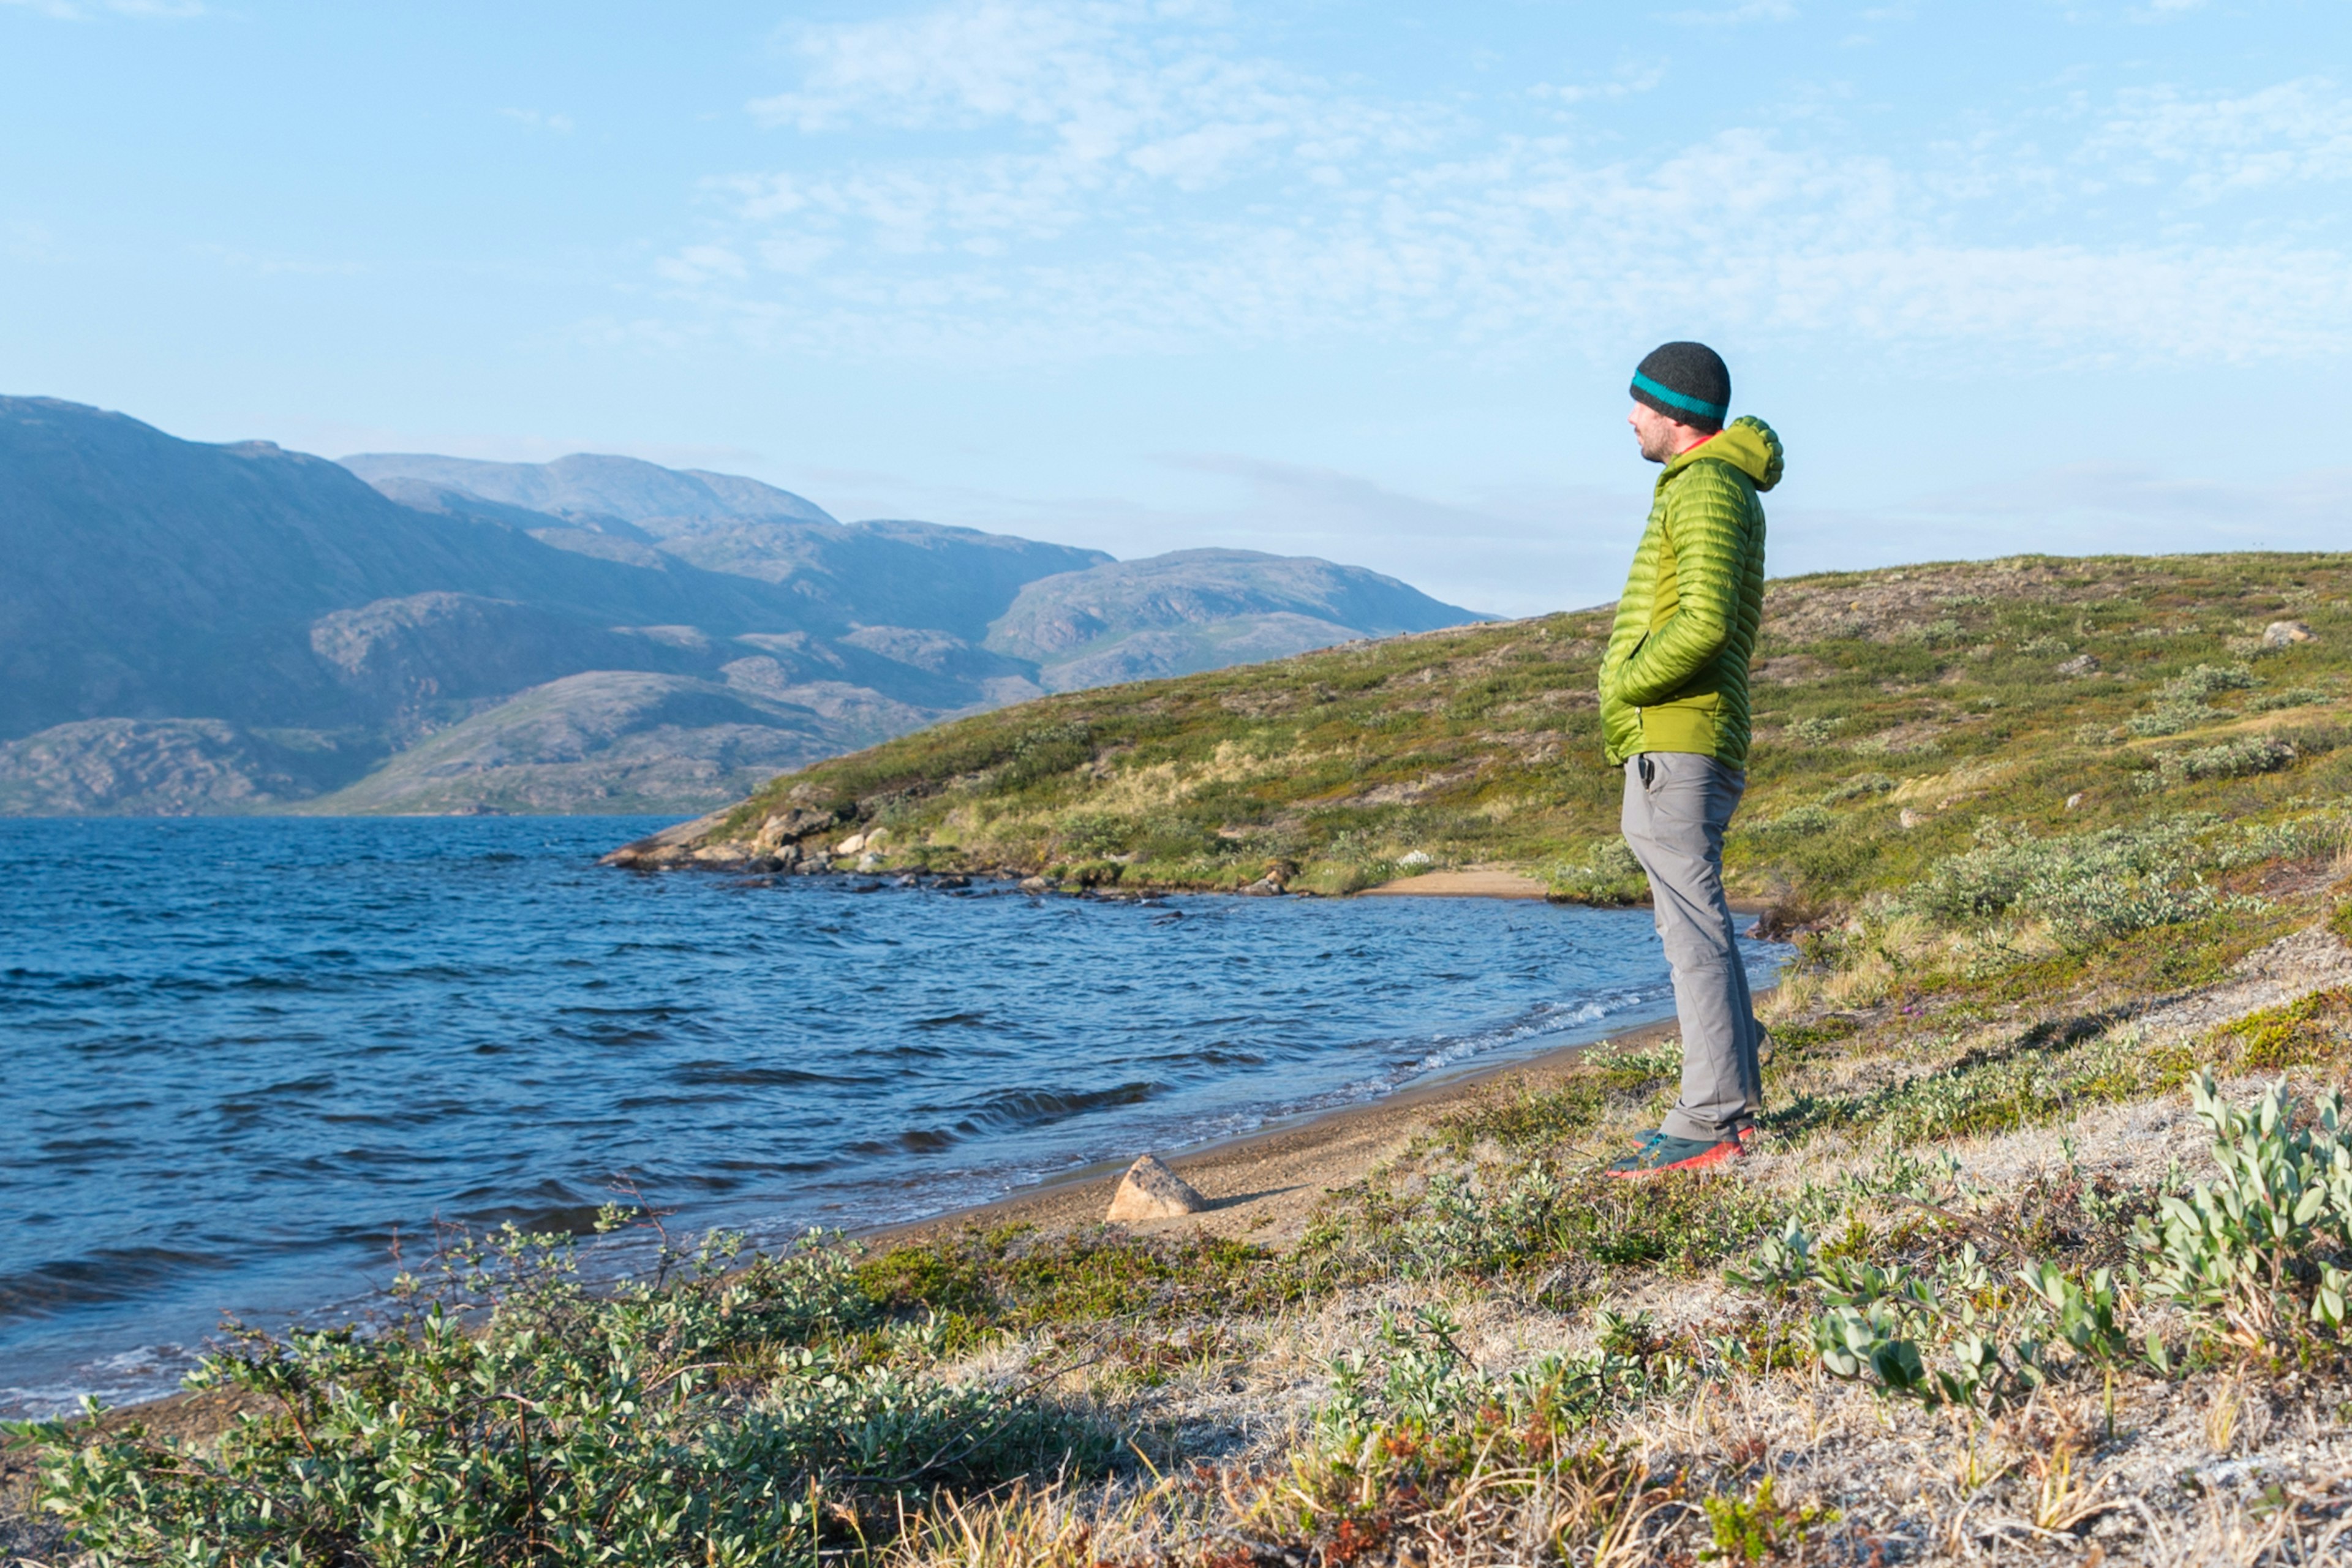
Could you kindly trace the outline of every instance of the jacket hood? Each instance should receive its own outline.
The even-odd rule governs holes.
[[[1779,437],[1766,423],[1751,416],[1742,416],[1710,439],[1674,458],[1665,470],[1670,474],[1700,459],[1720,460],[1746,473],[1760,491],[1769,491],[1777,484],[1784,472],[1784,452]]]

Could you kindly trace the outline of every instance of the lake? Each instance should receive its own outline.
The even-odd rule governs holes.
[[[396,1237],[413,1261],[440,1223],[578,1229],[624,1177],[688,1227],[723,1226],[773,1243],[811,1226],[864,1227],[980,1202],[1090,1164],[1199,1143],[1383,1094],[1414,1081],[1588,1040],[1672,1011],[1665,966],[1647,914],[1481,900],[1170,897],[1140,902],[1025,895],[1007,886],[896,888],[877,879],[627,874],[596,867],[596,855],[663,822],[610,818],[0,820],[0,842],[16,870],[0,942],[0,1415],[58,1411],[88,1392],[115,1403],[169,1390],[226,1310],[263,1324],[330,1320],[364,1305],[390,1277]],[[1754,944],[1754,973],[1768,979],[1782,950]]]

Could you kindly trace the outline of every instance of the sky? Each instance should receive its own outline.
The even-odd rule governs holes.
[[[1632,366],[1662,340],[1705,340],[1731,364],[1735,410],[1770,421],[1789,448],[1788,479],[1768,500],[1774,574],[2010,553],[2352,545],[2352,6],[2340,0],[1978,0],[1965,4],[1697,0],[1419,5],[990,0],[940,5],[282,4],[275,0],[0,0],[0,390],[113,407],[189,438],[532,460],[588,449],[759,476],[847,517],[919,517],[1140,554],[1212,545],[1313,554],[1387,571],[1456,605],[1517,616],[1614,597],[1654,478],[1623,425]]]

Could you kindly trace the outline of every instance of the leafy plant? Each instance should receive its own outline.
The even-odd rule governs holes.
[[[2280,770],[2294,761],[2298,753],[2294,746],[2272,736],[2234,739],[2209,747],[2160,754],[2156,770],[2139,774],[2135,784],[2143,793],[2177,786],[2187,782],[2240,777]]]
[[[2148,737],[2174,734],[2220,717],[2209,704],[2210,698],[2221,690],[2249,689],[2259,683],[2250,668],[2243,666],[2219,667],[2200,664],[2164,683],[2151,710],[2126,721],[2132,734]]]
[[[2343,1328],[2352,1250],[2352,1147],[2342,1132],[2342,1096],[2334,1090],[2319,1099],[2312,1114],[2298,1121],[2296,1100],[2282,1080],[2243,1110],[2221,1100],[2209,1072],[2194,1084],[2195,1112],[2211,1133],[2220,1176],[2183,1195],[2163,1197],[2156,1221],[2142,1220],[2134,1238],[2149,1258],[2145,1289],[2154,1299],[2172,1300],[2200,1317],[2218,1317],[2242,1342],[2262,1343],[2306,1317],[2337,1331]]]
[[[102,1563],[709,1563],[761,1565],[808,1561],[832,1513],[856,1515],[856,1500],[1070,1466],[1099,1469],[1115,1451],[1112,1433],[1020,1390],[946,1381],[894,1362],[845,1256],[824,1245],[739,1267],[725,1243],[705,1245],[678,1279],[598,1295],[579,1282],[568,1239],[508,1229],[486,1247],[460,1246],[432,1289],[411,1280],[419,1308],[383,1332],[296,1332],[280,1341],[254,1332],[205,1361],[191,1384],[260,1399],[270,1413],[240,1420],[211,1455],[131,1429],[82,1431],[58,1422],[22,1428],[42,1445],[41,1506],[68,1523],[75,1544]]]
[[[1907,900],[1913,909],[1949,920],[1978,920],[2012,911],[2046,921],[2061,940],[2078,947],[2128,932],[2196,919],[2215,908],[2217,900],[2197,871],[2198,837],[2211,826],[2211,818],[2186,815],[2137,827],[2113,827],[2088,834],[2045,838],[1989,819],[1979,826],[1975,848],[1937,861]]]
[[[1632,903],[1648,895],[1648,882],[1638,859],[1621,836],[1593,841],[1580,859],[1554,863],[1546,874],[1553,896],[1572,901],[1602,905]]]

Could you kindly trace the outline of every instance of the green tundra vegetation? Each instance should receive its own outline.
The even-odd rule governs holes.
[[[1757,746],[1726,860],[1737,892],[1780,907],[1784,925],[1913,882],[1990,829],[2070,845],[2053,853],[2148,858],[2137,838],[2152,823],[2290,818],[2308,798],[2341,791],[2352,657],[2352,556],[2233,554],[2199,557],[2011,560],[1782,580],[1770,585],[1755,672]],[[1601,764],[1595,681],[1610,612],[1603,608],[1337,647],[1265,665],[1053,698],[946,724],[781,777],[728,815],[712,841],[825,849],[852,831],[883,830],[877,865],[948,870],[1015,869],[1085,888],[1236,889],[1269,876],[1297,892],[1345,893],[1427,868],[1494,865],[1545,877],[1562,896],[1601,902],[1642,897],[1642,879],[1614,835],[1621,775]],[[2264,644],[2272,623],[2294,623],[2310,640]]]
[[[1168,1565],[1994,1562],[2318,1564],[2352,1556],[2352,1133],[2337,1092],[2352,1065],[2352,556],[2224,556],[1945,565],[1774,584],[1759,669],[1759,734],[1733,870],[1796,945],[1770,1015],[1763,1147],[1727,1173],[1629,1186],[1599,1172],[1675,1095],[1676,1044],[1603,1047],[1452,1102],[1290,1236],[1185,1220],[1137,1229],[974,1226],[865,1247],[818,1236],[780,1258],[736,1258],[723,1239],[664,1250],[661,1272],[614,1290],[583,1287],[564,1237],[497,1237],[457,1249],[411,1286],[410,1315],[374,1331],[247,1339],[201,1374],[231,1418],[205,1438],[169,1437],[132,1414],[16,1429],[31,1476],[3,1547],[55,1563]],[[734,868],[882,828],[878,866],[1037,871],[1073,889],[1282,883],[1334,893],[1431,865],[1538,869],[1568,898],[1631,898],[1591,698],[1599,611],[1384,642],[983,715],[781,779],[716,827],[702,861]]]

